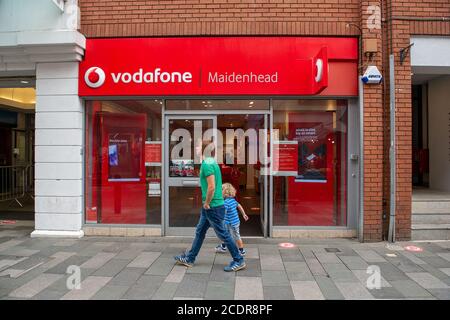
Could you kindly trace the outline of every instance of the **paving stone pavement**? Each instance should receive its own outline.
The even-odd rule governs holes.
[[[192,238],[128,237],[86,237],[78,239],[29,238],[31,229],[0,226],[0,299],[87,299],[98,300],[141,299],[164,300],[172,299],[239,300],[254,299],[258,300],[295,299],[307,300],[378,299],[435,299],[450,300],[450,241],[434,242],[399,242],[394,245],[383,243],[361,243],[352,239],[246,239],[247,254],[246,258],[247,268],[236,273],[225,273],[222,268],[230,262],[230,254],[220,254],[213,251],[218,240],[211,238],[206,239],[194,267],[190,268],[174,264],[173,256],[184,251],[190,246]],[[404,249],[408,244],[423,248],[423,252],[412,252]],[[290,242],[295,245],[291,248],[283,248],[278,245],[283,242]],[[71,289],[77,282],[78,269],[80,289]]]

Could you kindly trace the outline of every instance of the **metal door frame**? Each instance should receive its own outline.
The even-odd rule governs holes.
[[[173,119],[181,120],[212,120],[212,128],[217,129],[217,115],[177,115],[165,113],[164,118],[164,140],[163,144],[164,148],[163,152],[164,154],[163,160],[168,163],[164,163],[164,178],[165,182],[164,189],[164,201],[163,222],[164,234],[170,236],[192,236],[195,231],[195,227],[170,227],[169,220],[169,208],[170,204],[169,199],[169,187],[196,186],[200,187],[199,178],[191,177],[193,178],[181,178],[183,177],[175,178],[169,176],[169,167],[168,162],[170,158],[169,151],[170,142],[169,129],[169,121]],[[209,236],[212,230],[209,230],[208,235]],[[217,138],[214,139],[216,142]]]
[[[170,119],[206,120],[213,119],[213,128],[217,128],[217,116],[223,114],[230,114],[243,115],[247,114],[260,115],[264,115],[264,129],[269,130],[269,123],[268,118],[271,114],[271,110],[251,110],[250,112],[242,111],[236,111],[223,113],[222,110],[217,112],[210,111],[206,116],[204,112],[197,112],[189,111],[188,115],[186,111],[172,110],[165,109],[162,116],[164,117],[163,124],[163,135],[162,139],[163,143],[163,175],[164,179],[163,196],[164,199],[162,207],[162,234],[166,236],[192,236],[195,232],[195,227],[169,227],[169,187],[174,185],[175,181],[180,178],[169,178],[169,168],[168,164],[169,158],[169,123]],[[264,184],[261,196],[264,204],[264,208],[260,213],[260,218],[265,219],[261,225],[262,237],[270,237],[271,222],[269,219],[270,206],[269,182],[268,175],[263,175]],[[211,228],[207,233],[207,237],[216,236]],[[198,179],[185,179],[194,181]],[[199,182],[196,183],[199,187]]]

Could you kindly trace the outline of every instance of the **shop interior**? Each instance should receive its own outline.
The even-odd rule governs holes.
[[[162,159],[150,159],[149,153],[152,148],[161,154],[164,150],[162,138],[162,100],[118,100],[114,101],[87,101],[87,119],[86,134],[87,138],[86,179],[86,223],[123,224],[161,224],[161,213],[164,183],[168,188],[167,216],[169,227],[181,228],[194,227],[198,221],[201,205],[201,193],[198,184],[191,186],[183,184],[187,180],[198,177],[199,165],[186,161],[182,163],[167,158],[168,178],[164,179]],[[237,164],[238,145],[236,137],[226,138],[226,129],[264,129],[264,114],[219,114],[211,112],[211,118],[202,120],[202,131],[215,127],[222,133],[227,147],[222,150],[224,162],[220,164],[223,180],[232,184],[237,190],[237,200],[241,203],[250,219],[246,222],[241,218],[241,235],[246,236],[262,236],[261,219],[263,212],[262,200],[263,180],[257,163],[248,165],[249,152],[245,153],[245,163]],[[193,136],[193,124],[196,119],[194,115],[169,120],[167,135],[171,136],[176,129],[185,129]],[[230,146],[234,149],[234,159],[230,159],[226,152]],[[169,142],[169,155],[179,140]],[[180,102],[166,103],[167,110]],[[255,106],[246,101],[246,107],[250,109]],[[243,105],[233,105],[238,110],[243,110]],[[250,140],[244,138],[246,151]],[[234,108],[228,103],[224,106],[229,110]],[[191,159],[194,152],[192,144]],[[191,107],[198,107],[191,102]],[[202,102],[197,102],[202,107]]]
[[[283,155],[292,159],[289,169],[285,169],[266,178],[262,175],[259,161],[260,135],[256,134],[257,161],[250,161],[252,140],[247,132],[258,132],[270,124],[269,100],[144,100],[88,101],[87,106],[86,211],[86,223],[94,223],[136,225],[144,224],[163,225],[169,235],[191,235],[198,221],[202,202],[199,181],[200,162],[195,160],[195,128],[201,127],[202,137],[210,129],[217,128],[223,140],[217,149],[217,158],[221,169],[223,182],[231,183],[237,191],[236,197],[250,217],[249,221],[241,220],[241,235],[246,236],[263,236],[264,205],[268,205],[268,197],[264,197],[264,184],[273,181],[273,226],[343,226],[347,224],[346,191],[347,161],[347,102],[343,100],[273,100],[273,146],[288,144],[293,146],[291,153]],[[243,138],[238,136],[237,130],[241,130]],[[166,111],[162,118],[163,104]],[[188,148],[181,147],[186,141]]]
[[[6,223],[16,223],[17,220],[34,222],[34,137],[35,103],[36,98],[34,77],[20,75],[0,78],[0,220]]]
[[[217,155],[217,159],[223,159],[219,165],[221,169],[222,177],[222,183],[229,183],[233,185],[236,190],[236,199],[242,206],[250,219],[245,222],[240,215],[242,236],[262,236],[260,216],[263,212],[263,208],[261,204],[263,184],[262,178],[258,163],[249,164],[249,139],[245,137],[245,160],[241,165],[238,160],[238,141],[236,137],[230,135],[227,137],[226,129],[242,129],[244,132],[249,129],[254,129],[258,130],[264,128],[264,115],[258,114],[221,114],[217,116],[217,129],[221,132],[224,139],[224,144],[223,148],[218,150],[222,156]],[[175,187],[169,187],[169,222],[170,226],[179,227],[195,226],[198,221],[198,214],[200,209],[201,197],[201,193],[199,188],[191,187]],[[192,122],[196,120],[179,119],[170,121],[171,130],[169,134],[177,129],[186,129],[193,135],[193,127]],[[199,165],[193,165],[192,173],[188,169],[180,170],[178,165],[171,163],[171,167],[177,171],[171,170],[171,176],[198,176]],[[234,156],[230,158],[230,154],[226,154],[232,147]],[[208,125],[203,125],[203,130],[210,128],[207,121],[202,121]],[[176,141],[173,146],[178,142]]]

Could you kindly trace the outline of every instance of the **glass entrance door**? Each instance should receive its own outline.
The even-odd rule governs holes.
[[[202,204],[202,199],[199,179],[199,175],[201,160],[196,148],[202,140],[214,141],[217,124],[215,116],[187,116],[174,115],[166,117],[166,158],[166,205],[165,234],[169,235],[192,236],[200,215]],[[207,147],[209,149],[212,145]]]

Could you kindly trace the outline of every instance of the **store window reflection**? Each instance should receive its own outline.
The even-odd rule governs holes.
[[[123,224],[161,224],[161,136],[162,132],[161,121],[162,102],[158,100],[146,100],[144,101],[87,101],[86,106],[86,198],[86,223]]]
[[[273,128],[278,130],[279,137],[273,140],[274,150],[278,151],[283,160],[279,170],[275,173],[273,178],[274,202],[273,206],[274,218],[274,226],[346,226],[346,172],[347,138],[347,101],[335,100],[274,100],[274,115]]]

